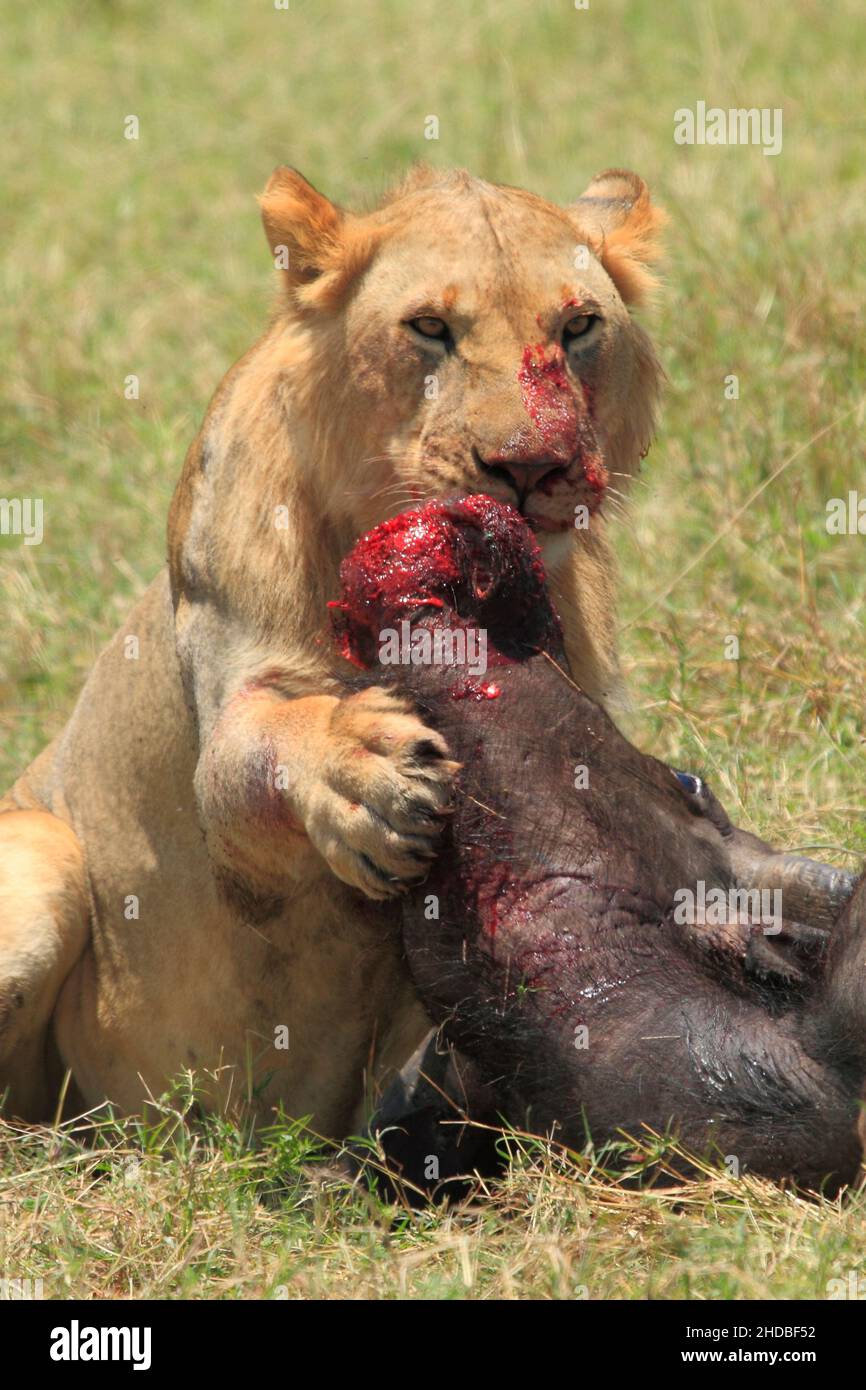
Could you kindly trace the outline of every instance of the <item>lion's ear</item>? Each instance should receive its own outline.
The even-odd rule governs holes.
[[[579,199],[569,209],[575,224],[599,259],[626,303],[640,303],[656,286],[656,279],[647,267],[661,255],[660,234],[666,220],[665,214],[651,203],[649,190],[643,179],[633,172],[620,169],[609,169],[596,176]]]
[[[282,165],[274,171],[259,199],[265,232],[277,267],[285,272],[288,283],[293,286],[308,284],[333,266],[340,249],[344,214],[294,169]]]

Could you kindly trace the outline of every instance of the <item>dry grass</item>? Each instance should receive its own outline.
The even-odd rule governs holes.
[[[605,1156],[566,1154],[528,1136],[507,1135],[510,1164],[500,1182],[480,1183],[474,1197],[451,1209],[414,1211],[398,1201],[390,1205],[335,1173],[332,1155],[317,1154],[298,1126],[282,1126],[249,1145],[236,1129],[214,1119],[192,1121],[188,1105],[166,1100],[159,1123],[151,1128],[97,1117],[91,1133],[0,1129],[0,1161],[4,1175],[0,1203],[0,1266],[43,1281],[43,1296],[59,1298],[415,1298],[692,1299],[826,1297],[829,1280],[860,1266],[866,1208],[862,1194],[839,1203],[800,1197],[748,1176],[736,1180],[708,1167],[689,1185],[665,1184],[664,1166],[678,1151],[661,1143],[637,1155],[619,1180],[603,1167]],[[650,1189],[635,1191],[634,1178],[661,1155],[661,1174]]]

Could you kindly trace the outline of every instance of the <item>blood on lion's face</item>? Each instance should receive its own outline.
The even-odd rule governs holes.
[[[577,536],[603,504],[610,481],[621,492],[652,437],[661,373],[648,337],[628,310],[652,286],[646,263],[654,257],[660,218],[638,176],[614,171],[595,180],[584,196],[568,208],[458,172],[415,171],[376,211],[363,215],[342,214],[289,170],[265,191],[262,210],[273,247],[286,247],[297,278],[288,297],[288,316],[302,327],[306,348],[333,390],[334,367],[340,367],[327,414],[333,449],[322,451],[341,458],[350,482],[335,494],[324,476],[321,485],[358,534],[412,502],[481,491],[518,508],[552,554],[562,552],[561,538]],[[302,218],[317,235],[303,238]]]

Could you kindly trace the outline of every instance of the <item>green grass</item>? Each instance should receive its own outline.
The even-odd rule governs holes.
[[[827,1298],[829,1281],[861,1270],[866,1193],[835,1203],[806,1199],[751,1178],[734,1180],[710,1169],[684,1187],[658,1187],[637,1193],[616,1180],[596,1156],[554,1153],[543,1142],[512,1134],[505,1141],[511,1161],[504,1178],[480,1186],[472,1199],[452,1208],[411,1210],[405,1201],[386,1202],[339,1174],[333,1156],[314,1147],[300,1125],[277,1126],[255,1139],[217,1117],[196,1118],[189,1085],[164,1100],[151,1124],[100,1118],[85,1140],[79,1129],[26,1131],[0,1125],[1,1202],[0,1269],[41,1282],[44,1298],[367,1298],[699,1299]]]
[[[823,526],[827,499],[866,485],[862,448],[864,367],[863,30],[857,1],[595,2],[583,13],[566,1],[363,0],[324,7],[309,0],[161,7],[139,0],[22,6],[1,0],[7,78],[2,91],[2,297],[13,306],[0,320],[0,495],[44,498],[45,544],[0,539],[0,772],[7,783],[62,725],[93,658],[162,561],[166,509],[185,448],[222,373],[259,332],[273,287],[253,196],[277,162],[293,163],[338,201],[368,200],[417,156],[569,200],[605,165],[636,167],[671,214],[666,293],[651,321],[669,377],[663,427],[617,541],[623,569],[623,651],[634,703],[627,727],[646,748],[711,776],[731,812],[748,827],[856,866],[864,852],[864,537],[830,538]],[[129,1125],[84,1154],[67,1139],[2,1132],[0,1271],[44,1274],[46,1292],[193,1296],[303,1294],[459,1297],[591,1296],[812,1297],[862,1262],[866,1241],[862,1200],[837,1207],[805,1203],[766,1185],[709,1177],[679,1198],[627,1193],[601,1176],[522,1150],[501,1190],[469,1211],[400,1219],[334,1179],[308,1177],[299,1136],[250,1154],[238,1134],[215,1127],[177,1153],[142,1155],[142,1137]],[[675,146],[673,111],[696,103],[783,108],[784,150]],[[271,1192],[275,1164],[293,1175],[280,1199]],[[423,140],[426,115],[440,117],[440,141]],[[140,117],[140,140],[122,138],[128,114]],[[123,398],[128,374],[140,377],[140,400]],[[739,400],[725,400],[724,377],[738,374]],[[726,636],[739,637],[740,661],[725,660]]]

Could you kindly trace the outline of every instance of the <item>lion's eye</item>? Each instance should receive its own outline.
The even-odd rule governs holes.
[[[445,340],[449,338],[450,332],[447,324],[441,318],[430,316],[421,316],[408,321],[413,328],[424,337],[434,339]]]
[[[591,314],[587,314],[574,317],[567,321],[563,330],[565,346],[577,339],[586,336],[598,320],[598,316]]]

